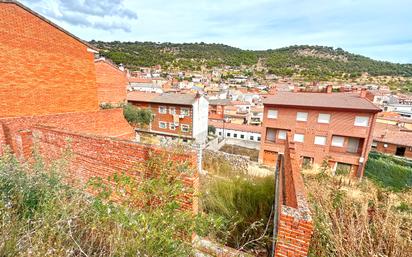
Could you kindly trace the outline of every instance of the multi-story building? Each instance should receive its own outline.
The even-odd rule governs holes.
[[[197,143],[204,143],[207,137],[208,129],[208,102],[202,95],[170,93],[161,94],[137,92],[129,92],[127,98],[129,103],[141,108],[150,109],[154,115],[154,117],[148,129],[142,129],[141,132],[148,132],[162,137],[173,138],[182,138],[184,142],[189,141],[194,141]]]
[[[209,102],[209,118],[210,120],[219,121],[223,121],[224,119],[224,107],[230,104],[230,101],[226,99],[210,99]]]
[[[296,151],[300,155],[302,164],[312,163],[320,165],[326,160],[334,171],[346,169],[360,177],[363,175],[365,165],[373,138],[373,130],[376,120],[376,115],[381,110],[364,97],[366,92],[362,90],[361,94],[347,93],[305,93],[279,92],[263,100],[264,106],[264,113],[260,157],[260,161],[268,165],[273,165],[278,153],[283,153],[288,131],[292,137],[288,140],[294,141]]]

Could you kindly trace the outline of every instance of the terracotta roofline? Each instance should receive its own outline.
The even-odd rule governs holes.
[[[99,51],[99,49],[83,40],[71,33],[54,23],[45,17],[34,11],[29,8],[21,3],[15,0],[0,0],[0,5],[1,3],[10,4],[14,4],[18,6],[33,15],[39,18],[45,22],[52,26],[71,37],[84,45],[89,48],[97,52]]]

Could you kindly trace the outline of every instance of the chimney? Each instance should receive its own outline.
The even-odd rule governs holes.
[[[366,98],[366,96],[367,90],[364,88],[362,88],[360,92],[360,97],[362,98]]]
[[[331,92],[332,94],[332,85],[327,85],[326,89],[326,93],[330,94]]]

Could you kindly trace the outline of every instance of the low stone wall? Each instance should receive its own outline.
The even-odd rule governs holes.
[[[222,160],[226,161],[232,166],[233,170],[242,173],[247,174],[250,163],[250,158],[246,156],[243,156],[231,154],[219,151],[215,151],[207,149],[206,148],[203,152],[203,159],[205,160],[209,160],[218,162]]]

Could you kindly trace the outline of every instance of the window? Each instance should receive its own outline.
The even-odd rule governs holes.
[[[241,139],[244,139],[245,136],[242,134],[240,136]]]
[[[375,149],[377,148],[378,143],[375,141],[373,141],[371,145],[372,148]]]
[[[169,114],[175,115],[176,113],[176,108],[174,107],[169,107]]]
[[[299,142],[303,143],[304,141],[304,135],[302,134],[294,134],[294,142]]]
[[[345,138],[341,136],[333,136],[332,139],[332,141],[331,145],[337,147],[343,147]]]
[[[250,140],[254,140],[254,137],[252,136],[250,136]]]
[[[167,127],[167,123],[165,122],[159,122],[159,128],[164,129],[168,128]]]
[[[218,132],[218,135],[221,136],[222,136],[222,132]]]
[[[257,137],[257,141],[261,141],[261,137]]]
[[[330,123],[330,119],[331,115],[329,114],[324,114],[320,113],[318,117],[318,123],[323,123],[327,124]]]
[[[231,135],[231,133],[227,133],[227,135],[225,136],[230,137]]]
[[[175,130],[176,128],[176,127],[175,123],[171,122],[170,124],[169,122],[169,129],[171,130]]]
[[[368,126],[369,118],[370,117],[364,116],[356,116],[355,119],[354,125],[357,126],[367,127]]]
[[[326,137],[324,136],[315,136],[314,144],[319,145],[325,145],[326,143]]]
[[[237,134],[235,132],[233,136],[235,138],[237,138]]]
[[[163,106],[159,106],[159,108],[158,112],[161,114],[166,114],[167,112],[167,107]]]
[[[352,165],[351,164],[341,163],[339,161],[336,165],[336,167],[335,174],[338,175],[345,175],[349,174],[352,168]]]
[[[278,139],[285,140],[286,140],[287,131],[283,130],[279,130],[278,133]]]
[[[297,112],[296,120],[299,121],[307,121],[308,115],[308,113],[304,112]]]
[[[189,108],[181,108],[180,113],[182,114],[180,115],[189,116],[190,111]]]
[[[182,124],[181,127],[181,131],[184,132],[189,132],[189,127],[190,129],[189,125],[185,124]]]
[[[269,141],[274,142],[275,140],[276,130],[272,128],[267,128],[266,133],[266,140]]]
[[[268,118],[272,119],[276,119],[278,116],[278,112],[277,110],[269,109],[268,112]]]

